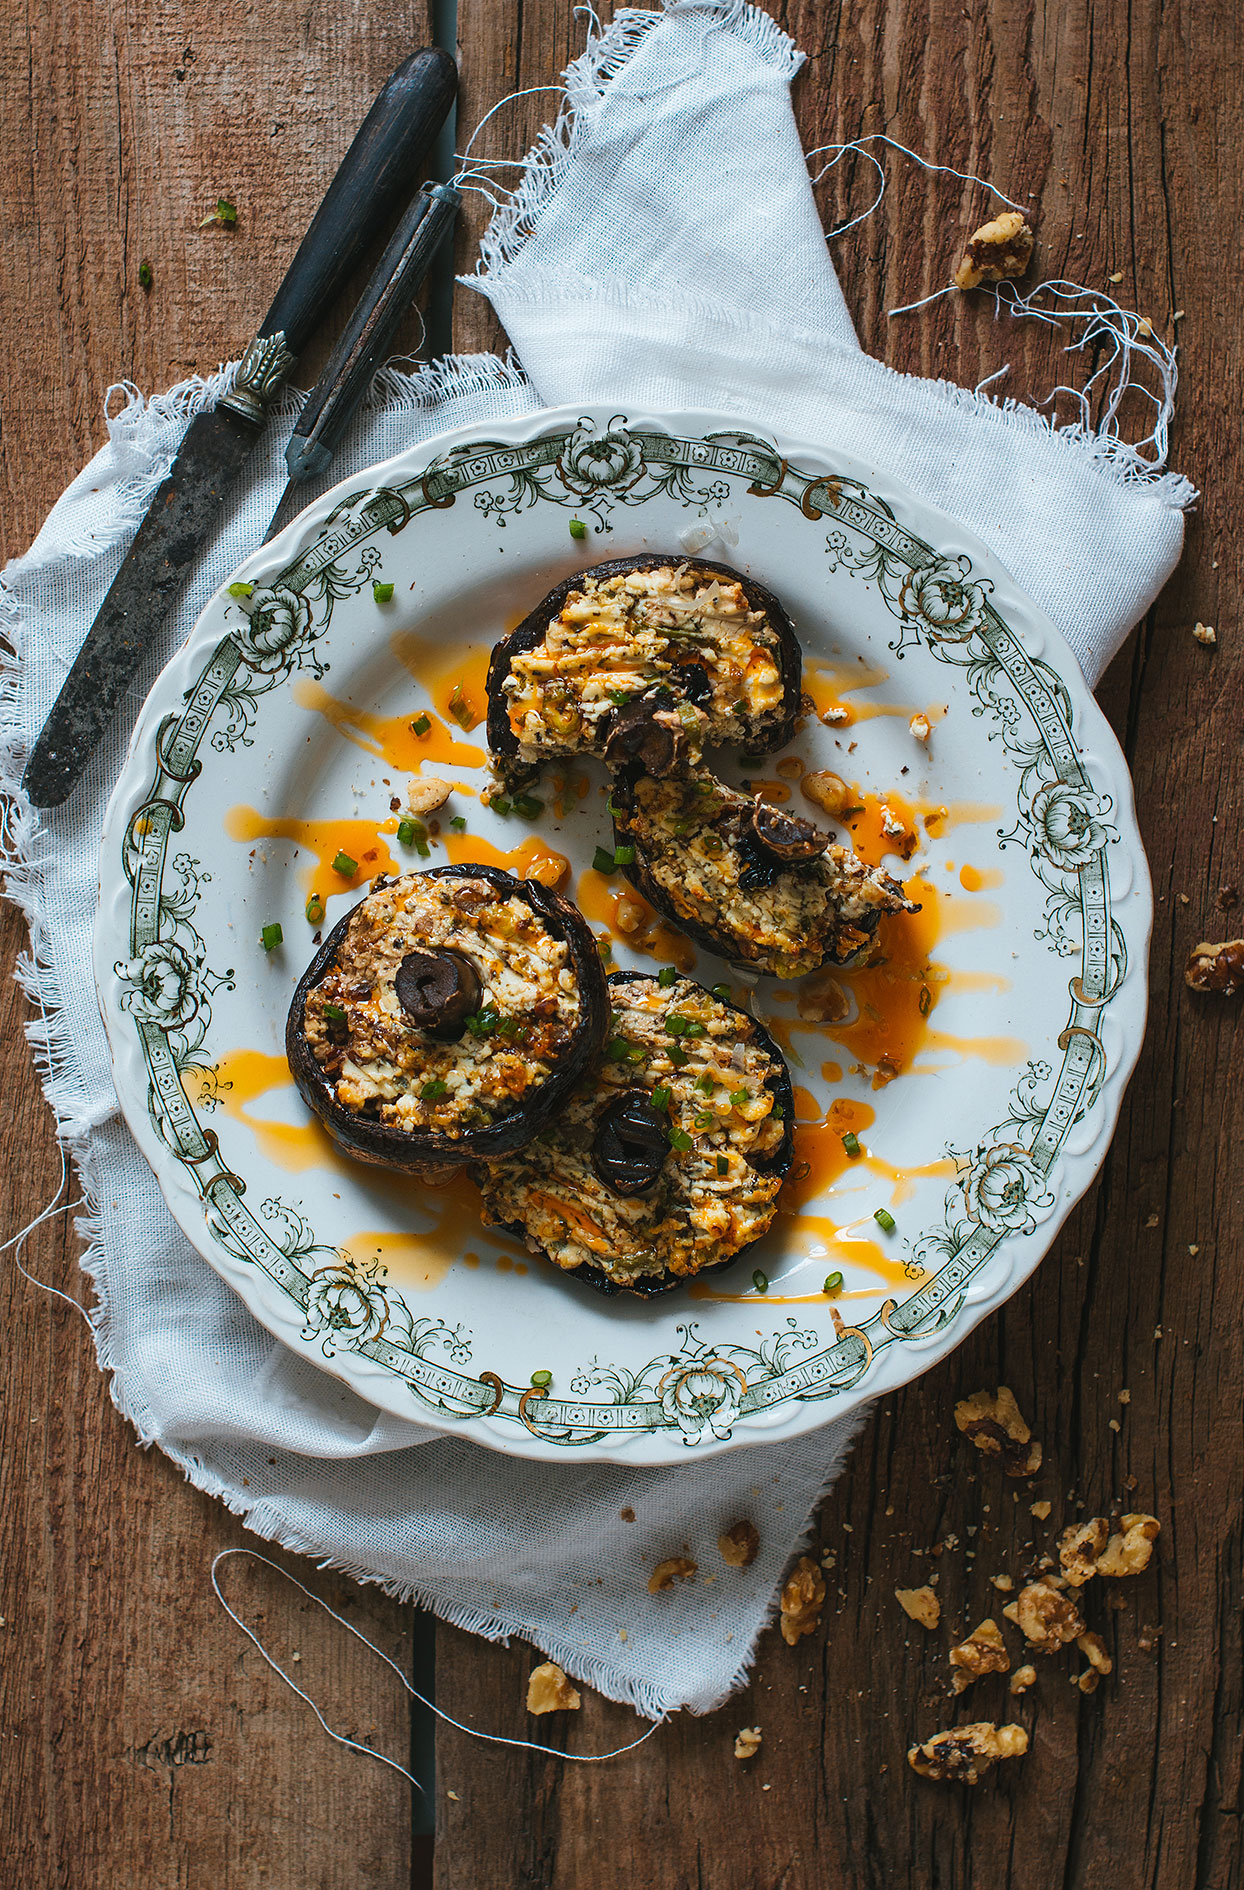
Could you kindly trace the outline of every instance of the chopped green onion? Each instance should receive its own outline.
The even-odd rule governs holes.
[[[775,1102],[772,1107],[771,1114],[773,1118],[780,1121],[784,1120],[785,1114],[784,1108],[781,1103]]]
[[[343,850],[339,850],[332,862],[332,869],[344,878],[351,879],[355,876],[358,870],[358,862],[346,854]]]
[[[840,1291],[844,1282],[844,1277],[841,1271],[835,1271],[826,1276],[822,1289],[825,1294],[831,1296]]]
[[[283,943],[283,931],[280,923],[274,922],[263,925],[260,937],[264,952],[269,952]]]
[[[667,1110],[672,1098],[671,1088],[662,1085],[655,1088],[651,1093],[650,1101],[653,1108],[659,1112]]]
[[[474,728],[480,719],[473,705],[465,695],[461,682],[456,683],[448,701],[448,711],[466,732]]]
[[[713,1078],[707,1074],[702,1074],[696,1081],[695,1088],[706,1095],[711,1095],[716,1086]]]
[[[705,1035],[705,1027],[703,1023],[694,1019],[687,1019],[685,1026],[685,1034],[691,1038],[698,1038]]]
[[[918,1006],[919,1014],[923,1017],[927,1017],[931,1011],[933,999],[931,991],[927,985],[922,985],[918,997]]]
[[[236,598],[251,597],[255,588],[253,583],[239,580],[232,583],[226,588],[229,596]]]
[[[319,893],[313,891],[306,903],[305,914],[307,921],[314,926],[318,926],[322,921],[325,915],[325,905]]]
[[[514,811],[524,818],[531,820],[537,819],[544,809],[544,802],[538,798],[525,793],[514,796],[512,803]]]
[[[569,522],[569,532],[573,539],[580,540],[585,539],[587,535],[587,528],[585,523],[576,517]]]
[[[490,793],[487,803],[491,810],[502,816],[508,816],[511,811],[511,801],[506,797]]]
[[[485,1037],[491,1035],[497,1026],[500,1016],[494,1008],[487,1007],[466,1019],[466,1026],[475,1037]]]
[[[593,869],[603,874],[611,874],[615,869],[615,857],[613,853],[598,845],[595,850],[593,858]]]
[[[732,1105],[736,1107],[744,1105],[750,1101],[750,1091],[746,1088],[742,1088],[730,1093],[729,1098]]]
[[[725,1176],[729,1170],[729,1161],[727,1156],[720,1154],[716,1158],[716,1171],[719,1176]]]
[[[680,1128],[672,1127],[667,1131],[667,1137],[672,1148],[679,1151],[689,1150],[693,1145],[692,1137]]]
[[[678,1068],[685,1066],[689,1060],[689,1054],[676,1044],[668,1046],[666,1053],[671,1063]]]
[[[630,692],[622,689],[611,689],[607,691],[608,698],[613,705],[618,707],[625,706],[631,699]]]
[[[502,1036],[509,1037],[517,1037],[524,1027],[521,1019],[513,1016],[501,1016],[498,1020],[497,1028]]]
[[[861,1147],[858,1137],[852,1130],[841,1136],[845,1153],[853,1159],[861,1154]]]
[[[885,1232],[894,1232],[896,1225],[894,1217],[887,1209],[879,1208],[874,1213],[873,1217]]]
[[[449,1093],[449,1086],[443,1079],[433,1079],[423,1084],[420,1091],[421,1100],[434,1101],[441,1099]]]
[[[456,831],[461,832],[466,830],[467,822],[466,817],[459,815],[451,817],[450,826]]]
[[[664,966],[659,971],[657,981],[660,987],[668,989],[676,983],[678,975],[677,970],[671,966]]]
[[[421,712],[411,723],[412,732],[418,737],[425,737],[431,730],[431,721],[427,714]]]
[[[199,228],[212,224],[228,226],[236,225],[238,218],[236,206],[230,201],[223,198],[218,198],[215,209],[209,212],[200,222]]]
[[[665,1019],[665,1029],[668,1035],[679,1037],[687,1033],[690,1020],[681,1014],[674,1012]]]
[[[763,1294],[767,1293],[769,1286],[768,1277],[759,1269],[755,1269],[752,1276],[753,1285],[758,1293]]]
[[[628,1049],[627,1060],[634,1064],[643,1063],[646,1059],[646,1053],[641,1045],[631,1044]]]
[[[621,845],[615,848],[614,855],[615,863],[619,866],[625,866],[633,863],[635,858],[635,848],[630,845]]]
[[[533,1387],[544,1389],[551,1385],[553,1374],[549,1369],[535,1371],[531,1375],[531,1383]]]
[[[374,601],[378,603],[384,603],[392,600],[395,587],[392,582],[381,582],[373,579],[373,593]]]
[[[693,1118],[693,1127],[699,1132],[707,1129],[713,1124],[713,1116],[711,1112],[700,1112]]]
[[[395,836],[401,845],[411,846],[415,840],[418,831],[416,823],[413,819],[406,818],[399,822]]]
[[[606,804],[606,810],[612,817],[616,817],[625,811],[618,807],[614,802],[612,794],[607,797]]]
[[[614,1037],[607,1042],[606,1053],[610,1061],[620,1062],[629,1060],[630,1045],[624,1037]]]
[[[145,259],[140,263],[138,271],[138,283],[145,293],[150,291],[154,282],[154,275],[152,265],[149,260]]]
[[[333,1023],[344,1023],[347,1018],[346,1010],[341,1006],[335,1003],[326,1001],[323,1006],[322,1014],[326,1021]]]
[[[854,817],[862,814],[866,811],[863,804],[858,804],[844,808],[839,818],[843,820],[847,820]]]
[[[712,994],[722,1001],[729,1001],[731,996],[731,989],[729,985],[724,983],[720,983],[711,987]]]

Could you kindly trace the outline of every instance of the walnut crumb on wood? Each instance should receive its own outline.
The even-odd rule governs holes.
[[[1217,641],[1215,628],[1199,621],[1195,625],[1193,631],[1194,639],[1204,646],[1215,646]]]
[[[526,1701],[528,1713],[539,1715],[557,1711],[579,1710],[581,1705],[580,1695],[559,1665],[551,1660],[536,1667],[529,1676]]]
[[[991,1672],[1006,1672],[1010,1670],[1010,1658],[996,1621],[988,1617],[961,1643],[951,1648],[949,1656],[950,1663],[956,1670],[953,1676],[953,1687],[956,1694],[963,1691],[982,1675]]]
[[[736,1567],[749,1567],[755,1560],[758,1552],[760,1540],[757,1528],[749,1521],[741,1519],[732,1524],[718,1539],[718,1549],[723,1559],[730,1565]]]
[[[932,1587],[926,1585],[918,1588],[894,1590],[895,1598],[908,1616],[927,1629],[937,1628],[940,1620],[940,1602]]]
[[[1069,1644],[1086,1632],[1086,1626],[1073,1600],[1046,1581],[1036,1581],[1024,1587],[1015,1601],[1003,1609],[1004,1616],[1021,1629],[1028,1643],[1043,1653],[1052,1653],[1059,1647]]]
[[[1028,1735],[1022,1727],[1012,1724],[996,1726],[988,1722],[977,1722],[935,1734],[922,1744],[910,1747],[907,1757],[912,1769],[922,1776],[939,1781],[947,1780],[973,1785],[999,1760],[1023,1755],[1028,1750]]]
[[[1030,263],[1034,240],[1034,230],[1021,212],[1010,210],[978,227],[968,239],[963,257],[955,272],[954,285],[965,292],[983,283],[1022,276]]]
[[[1097,1560],[1097,1573],[1112,1577],[1124,1577],[1138,1574],[1148,1566],[1154,1541],[1160,1532],[1161,1525],[1154,1516],[1138,1513],[1128,1513],[1120,1519],[1117,1532],[1112,1535]]]
[[[734,1756],[739,1760],[749,1759],[755,1755],[762,1743],[762,1730],[758,1727],[744,1727],[738,1732],[734,1744]]]
[[[1020,1695],[1035,1684],[1037,1676],[1035,1667],[1028,1662],[1013,1671],[1009,1686],[1009,1690],[1012,1695]]]
[[[1010,1389],[1000,1385],[995,1395],[982,1390],[957,1403],[954,1409],[955,1424],[983,1454],[1000,1456],[1006,1475],[1021,1477],[1035,1474],[1042,1462],[1042,1446],[1032,1436]]]
[[[647,1585],[650,1593],[654,1594],[671,1588],[675,1580],[684,1581],[691,1579],[697,1572],[698,1564],[692,1559],[681,1555],[663,1560],[654,1568]]]
[[[1219,943],[1203,942],[1197,945],[1189,956],[1185,969],[1185,984],[1196,993],[1232,997],[1244,989],[1244,938]]]
[[[782,1590],[780,1601],[780,1627],[783,1639],[793,1647],[800,1637],[811,1633],[817,1628],[826,1594],[826,1585],[816,1564],[807,1556],[802,1555]]]
[[[1082,1587],[1097,1571],[1097,1560],[1107,1543],[1110,1531],[1108,1520],[1103,1517],[1095,1517],[1083,1523],[1071,1526],[1064,1530],[1058,1540],[1059,1561],[1064,1578],[1071,1587]]]

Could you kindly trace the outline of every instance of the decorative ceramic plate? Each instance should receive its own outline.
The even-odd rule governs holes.
[[[665,1463],[808,1431],[926,1370],[1028,1277],[1102,1161],[1143,1033],[1151,896],[1123,758],[1060,635],[980,543],[896,483],[842,452],[774,439],[704,414],[628,415],[561,410],[444,435],[336,488],[248,561],[211,602],[146,702],[104,831],[95,966],[122,1107],[176,1217],[192,1241],[270,1331],[384,1410],[524,1456]],[[287,1001],[313,947],[317,893],[330,927],[375,874],[452,860],[488,861],[563,881],[621,966],[676,962],[744,997],[788,1052],[800,1119],[795,1167],[771,1233],[733,1266],[655,1300],[604,1299],[482,1225],[466,1179],[437,1190],[358,1166],[336,1153],[293,1089],[281,1049]],[[850,790],[844,822],[860,852],[902,878],[922,910],[886,921],[867,969],[785,983],[745,978],[691,948],[591,861],[610,832],[601,772],[546,778],[534,822],[484,807],[483,674],[488,648],[568,572],[610,557],[667,550],[725,560],[777,591],[802,638],[809,714],[783,757],[723,762],[723,772],[815,814],[800,791],[806,771],[834,771]],[[396,837],[407,785],[422,765],[456,784],[417,852]],[[265,952],[260,930],[276,923],[285,942]]]

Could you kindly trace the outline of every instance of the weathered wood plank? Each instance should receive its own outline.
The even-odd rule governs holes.
[[[838,10],[796,0],[770,8],[812,55],[795,93],[807,146],[879,130],[956,167],[992,177],[1040,214],[1040,271],[1102,286],[1121,270],[1117,293],[1169,336],[1177,307],[1188,352],[1173,461],[1206,489],[1183,568],[1107,678],[1102,697],[1130,757],[1159,900],[1153,957],[1154,1003],[1146,1049],[1101,1179],[1032,1283],[944,1365],[879,1409],[821,1518],[819,1538],[838,1558],[824,1634],[792,1651],[771,1635],[747,1693],[711,1720],[676,1723],[616,1766],[571,1768],[441,1735],[442,1830],[438,1890],[492,1882],[551,1890],[630,1883],[637,1852],[668,1887],[961,1885],[964,1890],[1047,1890],[1051,1883],[1208,1890],[1239,1883],[1241,1368],[1236,1340],[1244,1265],[1238,1159],[1241,1056],[1232,1012],[1192,1002],[1179,983],[1184,953],[1200,935],[1224,936],[1219,887],[1240,884],[1239,659],[1230,605],[1240,554],[1229,533],[1237,442],[1222,422],[1240,388],[1240,320],[1231,281],[1199,266],[1198,224],[1234,225],[1241,181],[1214,162],[1240,135],[1241,55],[1228,8],[893,4]],[[1095,1697],[1080,1696],[1057,1661],[1020,1702],[994,1679],[957,1707],[947,1699],[946,1637],[908,1626],[891,1592],[937,1570],[947,1626],[965,1630],[1002,1602],[987,1576],[1025,1567],[1064,1522],[1119,1499],[1154,1509],[1166,1524],[1156,1570],[1089,1602],[1117,1664]],[[1048,328],[993,322],[988,302],[949,298],[920,315],[887,320],[885,311],[946,281],[962,234],[984,214],[981,195],[892,156],[890,193],[876,217],[835,242],[834,253],[863,342],[898,367],[972,383],[1010,360],[1006,391],[1029,398],[1085,370]],[[525,6],[517,61],[508,19],[472,0],[463,9],[464,92],[469,100],[550,81],[577,41],[558,6]],[[1017,1718],[1033,1731],[1031,1754],[971,1794],[917,1783],[903,1760],[910,1738],[975,1715]],[[1012,1385],[1046,1445],[1048,1466],[1030,1491],[976,1465],[950,1422],[954,1398],[1002,1377]],[[515,1735],[529,1734],[522,1684],[535,1656],[440,1633],[437,1685],[467,1719]],[[846,158],[820,186],[827,227],[852,217],[872,198],[872,166]],[[566,1734],[575,1751],[622,1743],[634,1719],[593,1699]],[[488,310],[463,303],[458,345],[491,345]],[[762,1725],[762,1753],[745,1769],[730,1754],[736,1728]],[[1197,617],[1219,624],[1219,650],[1209,655],[1189,634]],[[538,99],[514,106],[527,137],[541,120]],[[1028,1513],[1037,1497],[1054,1504],[1047,1524]],[[512,155],[517,134],[487,148]]]
[[[0,1581],[0,1716],[5,1756],[0,1851],[13,1890],[150,1890],[154,1884],[234,1890],[391,1886],[411,1879],[410,1790],[397,1775],[332,1745],[218,1609],[207,1576],[214,1552],[245,1539],[237,1519],[184,1483],[159,1452],[142,1453],[110,1402],[82,1322],[21,1279],[6,1257],[1,1278],[7,1334],[3,1408],[6,1550]],[[427,36],[421,6],[257,11],[233,1],[140,8],[113,0],[13,11],[1,39],[0,170],[7,210],[0,302],[7,366],[0,496],[5,554],[22,550],[54,497],[103,437],[102,392],[122,376],[153,390],[237,352],[256,325],[341,152],[386,74]],[[288,1652],[334,1725],[402,1759],[409,1753],[410,1712],[395,1679],[270,1571],[233,1561],[221,1572],[226,1591],[279,1657]],[[24,932],[8,907],[0,925],[0,1085],[6,1100],[2,1241],[54,1193],[59,1162],[20,1028],[26,1010],[9,975]],[[410,1662],[412,1612],[336,1576],[278,1557],[401,1663]],[[25,1262],[34,1274],[79,1293],[75,1240],[62,1217],[32,1239]],[[237,232],[196,227],[219,193],[238,203]],[[156,272],[149,297],[136,281],[144,257]],[[314,375],[327,343],[302,364]]]

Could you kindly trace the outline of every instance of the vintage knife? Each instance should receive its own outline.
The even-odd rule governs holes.
[[[325,470],[378,365],[385,359],[398,324],[407,311],[439,245],[452,228],[462,194],[450,184],[425,184],[403,217],[338,342],[321,377],[303,409],[284,452],[290,479],[264,538],[267,543],[304,507],[307,481]]]
[[[30,756],[22,783],[36,806],[59,806],[72,792],[222,507],[228,488],[248,456],[296,359],[342,282],[372,239],[387,225],[447,115],[456,90],[456,67],[447,52],[427,47],[404,62],[381,90],[331,183],[256,337],[244,356],[231,391],[191,423],[168,475],[157,491]]]

